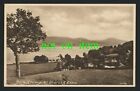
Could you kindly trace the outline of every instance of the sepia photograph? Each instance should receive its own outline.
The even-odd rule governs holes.
[[[136,83],[135,81],[136,75],[136,56],[135,52],[136,44],[136,5],[134,4],[4,4],[4,38],[5,36],[4,45],[4,86],[7,87],[135,87]]]

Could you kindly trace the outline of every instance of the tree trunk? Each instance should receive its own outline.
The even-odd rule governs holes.
[[[17,53],[14,53],[15,57],[16,67],[16,75],[19,79],[21,77],[20,68],[20,66],[19,57]]]

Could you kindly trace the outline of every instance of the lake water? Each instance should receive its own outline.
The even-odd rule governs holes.
[[[91,49],[81,49],[78,47],[74,47],[71,49],[64,49],[60,47],[56,47],[55,49],[39,49],[41,50],[37,52],[33,52],[25,54],[20,54],[19,57],[20,62],[32,62],[35,56],[38,55],[45,55],[50,59],[56,59],[59,54],[62,54],[63,58],[66,54],[72,55],[70,56],[75,57],[76,53],[77,54],[82,57],[84,51],[86,53]],[[7,49],[7,64],[10,64],[15,63],[15,58],[12,51],[8,48]]]

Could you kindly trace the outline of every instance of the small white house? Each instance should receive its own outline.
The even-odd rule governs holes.
[[[88,67],[91,68],[95,67],[94,66],[94,64],[92,63],[88,63]]]

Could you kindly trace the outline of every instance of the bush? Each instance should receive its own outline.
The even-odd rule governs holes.
[[[34,62],[37,63],[44,63],[48,62],[48,57],[47,57],[44,55],[40,56],[35,56],[34,58]]]

